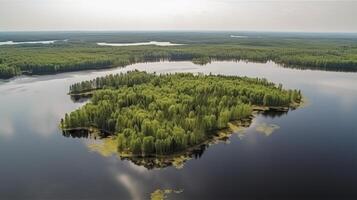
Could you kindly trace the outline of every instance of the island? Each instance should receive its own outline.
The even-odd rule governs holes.
[[[93,80],[81,82],[70,86],[69,95],[90,97],[90,101],[80,108],[68,114],[61,120],[60,125],[64,132],[82,131],[96,132],[103,137],[109,137],[116,142],[117,150],[121,157],[132,158],[163,157],[191,151],[196,147],[219,136],[220,131],[237,126],[251,120],[253,111],[260,110],[272,110],[286,111],[299,106],[302,96],[300,91],[283,89],[282,84],[276,85],[264,79],[232,76],[195,74],[187,73],[163,74],[148,73],[135,70],[129,72],[97,78]]]

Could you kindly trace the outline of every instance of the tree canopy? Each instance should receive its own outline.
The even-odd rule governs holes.
[[[65,116],[61,123],[62,128],[66,130],[77,128],[93,127],[110,132],[117,136],[118,146],[118,151],[138,155],[164,155],[183,150],[189,147],[199,144],[215,134],[217,130],[227,128],[227,122],[248,118],[251,114],[253,106],[280,106],[289,107],[295,103],[299,103],[301,99],[300,91],[294,90],[284,90],[281,85],[277,86],[265,79],[216,75],[195,75],[188,73],[164,74],[159,75],[136,71],[111,75],[75,84],[70,87],[70,94],[80,94],[84,92],[94,92],[91,101],[82,107]]]
[[[108,47],[100,46],[90,43],[71,42],[46,45],[0,46],[0,64],[4,64],[0,68],[0,78],[7,78],[22,74],[35,74],[40,75],[83,70],[125,66],[135,63],[141,62],[165,60],[178,61],[182,60],[191,61],[197,64],[206,64],[215,60],[242,60],[258,62],[262,62],[273,61],[286,67],[318,69],[337,71],[357,71],[357,47],[355,41],[347,42],[343,40],[334,41],[303,39],[298,40],[288,39],[270,40],[266,38],[262,39],[246,39],[235,43],[199,44],[191,44],[179,46],[166,46],[168,47],[146,46]]]

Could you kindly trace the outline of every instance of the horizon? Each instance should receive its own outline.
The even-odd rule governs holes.
[[[0,0],[0,178],[0,199],[60,199],[87,200],[149,199],[153,200],[184,199],[224,200],[237,199],[322,199],[357,198],[357,123],[357,22],[357,0],[44,0]]]
[[[178,33],[182,32],[183,33],[286,33],[307,34],[357,34],[357,31],[296,31],[290,30],[292,31],[286,30],[188,30],[190,29],[184,30],[176,30],[172,29],[168,30],[159,30],[161,29],[153,30],[108,30],[88,30],[82,29],[84,30],[77,29],[79,30],[12,30],[0,31],[0,33],[62,33],[88,33],[92,32],[103,33],[123,33],[127,32],[128,33],[132,32],[141,33],[156,33],[154,32]]]
[[[74,1],[68,0],[0,0],[0,30],[7,32],[62,31],[224,31],[285,32],[340,33],[357,33],[357,27],[355,23],[357,6],[357,1],[309,0],[290,0],[286,1],[260,0],[256,1],[240,0],[235,1],[231,0],[155,0],[151,1],[137,0],[128,1],[124,0],[93,0],[89,1],[81,0]]]

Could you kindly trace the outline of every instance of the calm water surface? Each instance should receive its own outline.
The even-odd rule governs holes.
[[[12,45],[27,44],[54,44],[52,43],[63,41],[61,42],[65,42],[68,40],[49,40],[47,41],[36,41],[22,42],[18,42],[10,41],[0,42],[0,45]]]
[[[97,43],[97,45],[102,46],[140,46],[147,45],[164,46],[180,46],[184,44],[177,44],[169,42],[163,42],[151,41],[149,42],[132,43],[106,43],[108,42]]]
[[[357,73],[344,73],[288,69],[277,66],[273,63],[262,64],[238,62],[217,62],[204,66],[195,65],[189,62],[138,63],[125,68],[99,71],[89,71],[37,77],[21,77],[5,82],[0,82],[0,199],[149,199],[150,193],[158,189],[183,189],[183,193],[169,196],[173,199],[246,199],[263,197],[274,198],[302,197],[317,198],[331,197],[339,199],[357,198]],[[64,137],[58,127],[59,120],[66,113],[80,107],[84,103],[74,103],[67,94],[70,84],[83,80],[87,80],[110,73],[116,73],[134,69],[160,73],[171,72],[196,72],[257,77],[264,77],[276,83],[283,83],[284,87],[301,89],[308,100],[308,105],[280,116],[261,114],[254,119],[252,125],[242,134],[233,134],[228,143],[220,143],[209,147],[200,158],[189,160],[181,170],[171,167],[162,169],[150,170],[127,161],[122,161],[115,156],[104,157],[95,152],[89,151],[88,145],[92,139]],[[270,134],[259,131],[259,127],[273,124],[281,127]]]

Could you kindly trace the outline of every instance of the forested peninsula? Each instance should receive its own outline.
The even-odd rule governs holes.
[[[339,71],[357,71],[357,40],[353,39],[348,40],[346,39],[327,40],[321,39],[271,38],[249,38],[238,40],[229,39],[217,39],[216,36],[210,36],[213,38],[203,40],[199,37],[189,40],[189,36],[185,36],[180,40],[175,41],[172,37],[167,38],[174,42],[181,42],[186,45],[176,46],[127,46],[117,47],[99,46],[95,43],[89,42],[79,42],[75,40],[70,40],[66,42],[56,42],[53,44],[32,44],[13,46],[6,45],[0,47],[0,78],[10,78],[21,74],[34,75],[52,74],[57,73],[93,69],[98,69],[114,67],[123,67],[134,63],[163,60],[178,61],[191,61],[197,64],[206,64],[215,60],[243,60],[257,62],[263,62],[272,61],[286,67],[290,67]],[[118,37],[111,36],[113,38],[103,38],[109,41],[113,40],[116,41]],[[165,41],[165,36],[161,35],[156,39],[161,38]],[[132,42],[140,42],[143,40],[133,40]],[[127,42],[131,37],[126,35]],[[101,37],[97,36],[95,38],[100,41]]]
[[[82,107],[64,116],[60,123],[61,128],[65,131],[82,130],[99,130],[116,138],[118,154],[141,157],[169,155],[184,151],[215,136],[219,130],[225,129],[229,126],[229,122],[239,121],[251,117],[254,108],[295,108],[300,104],[302,96],[299,90],[285,90],[281,85],[276,85],[264,79],[232,76],[192,74],[188,73],[164,74],[153,74],[137,71],[133,71],[125,73],[111,75],[75,84],[70,87],[70,95],[91,95],[90,101]]]

